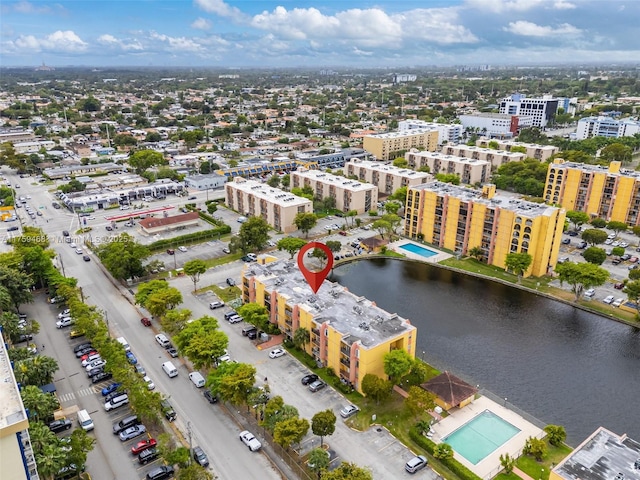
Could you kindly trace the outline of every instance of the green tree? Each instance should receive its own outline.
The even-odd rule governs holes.
[[[505,475],[506,474],[510,474],[513,470],[516,464],[516,458],[512,457],[507,453],[500,455],[500,463],[504,470]]]
[[[413,364],[413,358],[405,349],[395,349],[387,353],[383,356],[384,368],[384,372],[389,376],[394,385],[403,377],[409,373]]]
[[[396,201],[387,201],[384,206],[385,212],[389,214],[396,215],[397,217],[397,212],[399,211],[402,206],[402,204]]]
[[[39,355],[32,358],[23,360],[15,363],[14,372],[17,382],[25,386],[30,385],[41,386],[52,382],[54,373],[58,370],[59,366],[56,360],[50,357],[42,355]]]
[[[453,173],[438,173],[433,176],[439,181],[445,183],[449,183],[455,185],[459,185],[460,183],[460,178],[457,174]]]
[[[602,218],[597,217],[597,218],[592,219],[589,223],[595,228],[605,228],[607,224],[607,221]]]
[[[40,421],[30,421],[29,428],[29,432],[30,440],[34,453],[37,454],[41,452],[47,444],[53,444],[60,445],[60,441],[54,432],[51,431],[46,424]]]
[[[584,259],[588,262],[597,265],[601,265],[607,259],[607,255],[604,249],[596,247],[590,247],[584,250],[583,255]]]
[[[589,288],[603,285],[609,277],[608,271],[596,265],[589,263],[583,263],[566,262],[556,265],[556,272],[561,283],[567,282],[573,288],[571,289],[575,296],[575,301],[578,301],[585,288]]]
[[[599,229],[593,228],[595,229],[588,229],[583,231],[581,237],[583,240],[593,246],[604,243],[607,239],[608,235],[607,235],[606,231]]]
[[[622,232],[624,232],[628,230],[628,226],[626,223],[618,221],[611,221],[607,224],[606,228],[613,231],[615,233],[616,237]]]
[[[407,409],[413,416],[417,416],[435,408],[435,396],[431,393],[418,386],[410,386],[408,390],[408,395],[404,400],[404,404]]]
[[[383,401],[390,397],[393,386],[392,382],[381,378],[373,374],[366,374],[363,378],[361,386],[363,392],[366,396],[375,400],[377,405],[382,401]]]
[[[97,99],[91,95],[84,99],[79,100],[76,104],[76,108],[80,111],[91,112],[96,112],[101,110],[101,102]]]
[[[165,315],[167,311],[174,308],[181,303],[183,300],[181,292],[176,288],[167,286],[165,289],[159,290],[151,294],[146,300],[144,306],[154,317],[161,318]]]
[[[267,401],[264,410],[264,416],[261,425],[271,432],[273,432],[278,423],[289,419],[299,417],[298,410],[293,406],[285,404],[281,396],[275,396]]]
[[[53,479],[58,472],[67,464],[67,453],[60,444],[48,443],[43,446],[41,451],[35,454],[37,469],[40,476],[47,479]]]
[[[304,240],[297,237],[286,237],[281,239],[277,242],[277,246],[280,251],[287,251],[290,255],[290,259],[293,259],[295,253],[299,251],[308,242]]]
[[[235,405],[241,405],[246,403],[249,394],[255,382],[256,368],[251,365],[242,363],[224,362],[209,374],[208,383],[211,387],[212,393],[218,394],[223,401],[227,401]]]
[[[328,409],[323,411],[317,412],[312,418],[311,426],[313,434],[319,436],[321,440],[321,448],[323,444],[323,439],[325,436],[329,436],[333,434],[335,430],[336,417],[332,410]]]
[[[308,420],[301,418],[289,418],[291,419],[284,420],[276,424],[274,431],[274,441],[287,450],[292,444],[296,444],[300,442],[308,432],[310,426]]]
[[[613,247],[611,250],[611,254],[615,256],[620,256],[624,255],[625,251],[625,247],[621,247],[617,246],[619,247]]]
[[[176,478],[178,480],[214,480],[213,474],[208,471],[197,463],[191,463],[190,465],[182,467],[177,471]]]
[[[14,306],[18,311],[21,304],[26,303],[30,303],[33,299],[33,297],[30,290],[33,283],[31,277],[27,274],[19,270],[2,265],[0,265],[0,286],[2,286],[10,296]]]
[[[380,235],[381,239],[384,239],[384,234],[393,230],[391,224],[387,221],[382,219],[378,219],[372,223],[372,228],[377,231]]]
[[[150,296],[158,291],[164,290],[170,286],[167,281],[163,279],[156,279],[140,284],[136,293],[134,297],[137,304],[143,306],[145,305],[149,297]]]
[[[321,480],[373,480],[373,475],[370,471],[351,463],[342,463],[339,467],[329,472],[324,472],[321,476]]]
[[[626,284],[623,290],[623,292],[627,294],[627,296],[630,301],[635,303],[637,311],[640,316],[640,280],[634,280],[627,283]]]
[[[93,450],[95,439],[89,436],[85,430],[81,428],[75,428],[70,437],[70,445],[71,449],[67,455],[67,462],[77,465],[85,465],[87,460],[88,453]]]
[[[201,274],[205,273],[207,269],[207,265],[203,260],[197,259],[193,259],[185,263],[183,267],[184,271],[191,279],[194,285],[194,292],[198,291],[197,290],[197,283],[199,280]]]
[[[630,163],[632,159],[633,150],[628,146],[621,143],[616,142],[608,145],[603,148],[600,153],[600,158],[609,161],[618,161],[624,163],[622,164]]]
[[[334,254],[338,252],[342,249],[342,244],[340,241],[334,240],[329,240],[325,242],[326,245],[329,249]]]
[[[391,200],[399,202],[403,204],[405,203],[407,195],[408,189],[408,187],[404,186],[403,186],[394,191],[393,194],[388,197],[388,200]]]
[[[242,244],[247,248],[242,250],[243,252],[254,251],[258,251],[262,249],[269,239],[269,234],[270,226],[262,217],[249,217],[248,220],[241,225],[238,235]]]
[[[20,392],[25,409],[29,410],[30,419],[48,422],[53,416],[54,411],[58,409],[59,405],[58,401],[54,395],[48,393],[44,393],[38,386],[32,385],[27,385]]]
[[[407,168],[408,166],[408,161],[403,157],[398,157],[393,160],[392,165],[399,168]]]
[[[167,332],[171,335],[176,335],[184,329],[191,317],[192,313],[189,309],[173,309],[166,312],[164,316],[160,320],[163,331]]]
[[[306,345],[310,342],[310,333],[308,329],[304,327],[299,327],[294,333],[292,341],[296,347],[301,350],[304,350]]]
[[[566,217],[574,226],[574,231],[578,231],[581,226],[589,222],[589,216],[587,213],[579,211],[572,211],[566,211]]]
[[[566,432],[564,426],[554,425],[548,425],[543,429],[547,434],[547,439],[551,445],[556,446],[560,446],[566,439]]]
[[[467,254],[471,257],[475,258],[476,260],[481,261],[482,257],[484,256],[484,252],[482,248],[478,246],[475,246],[468,250]]]
[[[281,177],[281,183],[283,188],[286,189],[290,186],[290,176],[289,174],[285,174],[285,175]]]
[[[314,213],[301,212],[295,215],[294,222],[293,222],[299,230],[301,230],[308,238],[309,231],[317,224],[318,218]]]
[[[214,318],[207,315],[185,325],[183,329],[174,337],[175,342],[179,350],[188,357],[196,369],[207,368],[211,367],[215,361],[224,354],[228,346],[229,338],[223,331],[219,330],[219,322]]]
[[[153,166],[163,165],[167,164],[167,162],[161,153],[151,150],[140,150],[133,153],[128,160],[128,164],[134,169],[136,174],[140,175]]]
[[[518,283],[520,283],[523,275],[527,270],[533,261],[533,257],[527,253],[508,253],[505,260],[505,266],[507,270],[515,273],[518,277]]]
[[[123,233],[115,239],[97,247],[97,252],[98,256],[105,267],[116,279],[121,280],[131,279],[145,275],[145,269],[142,262],[150,255],[149,249],[135,241],[130,235]]]
[[[436,459],[443,460],[453,458],[453,450],[450,444],[445,443],[441,443],[436,446],[433,454]]]
[[[327,470],[330,464],[330,460],[329,455],[325,449],[319,448],[314,448],[309,452],[308,461],[308,465],[310,470],[318,475],[319,480],[321,473]]]
[[[529,437],[526,441],[523,450],[524,454],[533,456],[539,462],[543,460],[547,453],[547,446],[544,440],[539,439],[534,437]]]
[[[269,317],[267,309],[263,306],[255,303],[248,303],[238,308],[237,309],[238,314],[243,317],[244,321],[257,327],[262,330],[267,330],[269,326]]]
[[[273,175],[267,180],[267,184],[271,187],[274,188],[278,188],[281,182],[281,179],[279,175]]]

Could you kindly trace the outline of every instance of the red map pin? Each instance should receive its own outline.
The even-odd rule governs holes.
[[[333,267],[333,253],[326,244],[318,242],[309,242],[299,250],[297,260],[298,266],[304,277],[307,281],[314,293],[316,293]],[[312,271],[306,268],[304,264],[304,255],[307,251],[316,248],[320,249],[325,252],[327,259],[327,265],[322,271]]]

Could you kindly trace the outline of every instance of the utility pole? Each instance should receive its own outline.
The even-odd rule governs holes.
[[[189,467],[191,464],[191,460],[193,455],[192,446],[192,431],[191,422],[187,421],[187,432],[189,443]]]
[[[67,278],[66,277],[65,270],[63,260],[63,258],[61,254],[59,254],[58,257],[59,258],[62,271],[63,277]]]

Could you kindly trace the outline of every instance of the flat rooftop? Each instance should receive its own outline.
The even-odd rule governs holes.
[[[515,158],[522,159],[526,158],[526,154],[518,152],[512,152],[504,150],[498,150],[487,148],[475,146],[470,146],[460,144],[456,145],[447,145],[446,148],[450,148],[458,151],[459,152],[469,152],[467,153],[479,152],[487,154],[504,155]]]
[[[280,189],[271,187],[266,184],[253,180],[248,180],[240,177],[236,177],[233,182],[229,182],[224,185],[228,188],[234,188],[261,199],[266,200],[274,204],[291,207],[292,206],[303,206],[312,202],[306,198],[300,197]]]
[[[429,173],[416,171],[406,168],[402,168],[376,161],[352,159],[345,166],[352,164],[356,166],[363,167],[370,170],[382,173],[388,173],[409,178],[425,178],[429,179],[433,176]]]
[[[445,160],[463,164],[476,165],[489,165],[492,163],[486,160],[473,159],[468,157],[451,155],[444,154],[440,152],[435,152],[421,151],[419,152],[413,152],[406,154],[409,155],[419,157],[431,158],[435,160]]]
[[[345,190],[354,191],[377,189],[375,185],[368,183],[364,183],[357,180],[352,180],[342,176],[340,176],[325,172],[316,170],[308,170],[304,168],[301,168],[296,171],[291,173],[292,176],[297,176],[314,180],[326,185],[335,185]]]
[[[593,173],[605,173],[612,176],[618,176],[629,177],[637,179],[640,179],[640,173],[629,169],[621,168],[619,172],[612,172],[609,170],[609,166],[601,165],[586,164],[575,162],[569,162],[565,161],[564,163],[552,163],[551,166],[555,169],[573,169]]]
[[[332,327],[343,334],[343,340],[350,345],[359,341],[364,348],[372,348],[389,339],[416,328],[406,319],[377,307],[373,302],[363,297],[358,297],[339,284],[325,280],[316,294],[311,290],[294,260],[279,260],[264,265],[253,263],[245,266],[244,274],[246,278],[254,277],[264,285],[267,292],[274,291],[287,298],[290,305],[297,305],[304,310],[313,312],[314,320],[319,324],[329,322]]]
[[[366,137],[387,139],[392,138],[400,138],[421,135],[429,132],[438,131],[434,128],[424,127],[426,128],[418,128],[401,131],[383,133],[377,134],[367,135]]]
[[[26,414],[14,375],[6,348],[4,338],[2,338],[0,349],[0,430],[8,427],[12,425],[27,420]]]
[[[640,478],[640,468],[635,468],[635,462],[640,461],[640,443],[624,435],[618,435],[604,428],[600,427],[568,456],[553,469],[554,473],[567,480],[614,480],[618,474],[622,474],[624,480],[636,480]]]

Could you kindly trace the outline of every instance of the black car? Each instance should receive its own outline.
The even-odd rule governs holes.
[[[193,450],[193,457],[198,464],[204,467],[208,466],[209,465],[209,461],[207,456],[203,450],[199,446],[195,446]]]
[[[164,465],[166,466],[157,467],[147,473],[146,478],[148,480],[164,480],[170,478],[174,475],[174,468],[169,465]]]
[[[256,330],[252,330],[247,333],[247,338],[253,340],[255,340],[256,339],[258,335],[258,331]]]
[[[170,422],[174,421],[177,418],[177,414],[170,404],[167,400],[163,400],[161,403],[161,407],[162,411],[165,416],[166,419]]]
[[[91,378],[92,377],[97,375],[100,373],[104,372],[104,366],[98,366],[94,368],[92,368],[88,371],[87,372],[87,376]]]
[[[210,404],[217,403],[218,399],[217,396],[212,393],[211,390],[207,389],[206,388],[203,392],[204,397],[205,397]]]
[[[72,425],[71,421],[65,418],[61,418],[61,419],[51,422],[48,426],[51,431],[55,433],[58,433],[64,430],[68,430],[70,429]]]
[[[176,358],[178,356],[178,352],[176,348],[173,346],[169,346],[167,349],[167,351],[170,355],[172,358]]]
[[[89,342],[85,342],[74,347],[73,351],[77,354],[77,352],[88,347],[92,347],[91,343]],[[81,354],[80,356],[82,356]]]
[[[226,281],[227,285],[231,287],[235,286],[236,284],[235,280],[231,278],[227,278]]]
[[[567,245],[565,244],[570,244],[571,240],[568,238],[564,238],[561,243]]]
[[[112,373],[102,371],[92,376],[91,379],[92,383],[98,383],[112,378]]]
[[[309,375],[305,375],[301,380],[301,383],[304,385],[308,385],[314,382],[319,379],[318,375],[314,374],[307,374]]]
[[[95,350],[94,349],[90,344],[77,351],[76,352],[75,354],[77,358],[80,358],[86,354]]]
[[[155,448],[148,448],[150,449],[143,450],[138,456],[138,460],[140,464],[145,464],[158,458],[159,457],[159,453],[157,449]]]

